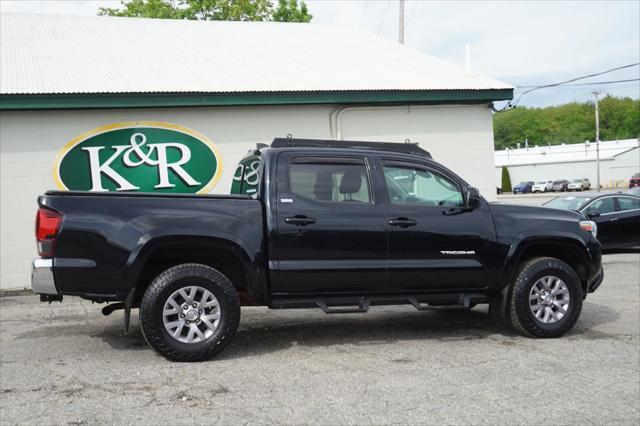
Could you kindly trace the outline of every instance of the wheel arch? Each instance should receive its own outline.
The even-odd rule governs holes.
[[[234,285],[239,294],[246,294],[251,300],[260,300],[264,297],[263,284],[265,278],[263,268],[259,267],[261,260],[240,241],[235,241],[226,237],[220,236],[168,235],[152,238],[141,242],[136,249],[130,254],[124,274],[123,285],[123,294],[135,289],[134,306],[138,305],[144,291],[155,277],[161,272],[173,266],[184,263],[197,263],[213,267],[225,275]]]
[[[591,257],[585,243],[576,235],[568,233],[559,233],[557,234],[542,236],[523,236],[516,241],[510,248],[503,269],[501,288],[505,288],[515,279],[519,266],[528,260],[534,257],[551,257],[556,258],[566,263],[573,268],[576,272],[586,293],[588,281],[589,268],[588,267]]]

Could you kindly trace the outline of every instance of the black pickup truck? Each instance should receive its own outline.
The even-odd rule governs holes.
[[[420,310],[451,307],[470,308],[477,304],[490,303],[490,313],[512,325],[517,332],[530,337],[558,337],[568,332],[579,318],[584,298],[602,283],[601,251],[595,224],[579,213],[545,208],[488,203],[473,186],[432,159],[428,152],[412,144],[275,139],[272,145],[254,149],[240,165],[234,181],[234,195],[169,195],[137,193],[48,192],[38,199],[36,234],[40,257],[34,261],[32,288],[45,301],[59,301],[65,294],[105,303],[104,314],[124,308],[127,329],[131,308],[139,308],[142,331],[149,344],[167,358],[180,361],[205,360],[220,352],[231,340],[240,321],[240,305],[262,305],[273,309],[318,307],[327,313],[366,312],[371,305],[408,304]]]

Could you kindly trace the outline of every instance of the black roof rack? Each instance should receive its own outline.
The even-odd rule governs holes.
[[[315,147],[338,148],[366,149],[388,151],[415,155],[431,159],[432,157],[429,152],[421,148],[415,143],[399,143],[377,142],[355,141],[333,140],[305,139],[287,138],[275,138],[270,146],[274,148],[285,147]]]

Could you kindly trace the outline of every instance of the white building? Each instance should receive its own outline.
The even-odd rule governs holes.
[[[61,173],[60,162],[72,146],[90,135],[99,135],[122,127],[124,123],[159,123],[160,127],[188,129],[188,133],[214,144],[221,164],[215,166],[222,178],[210,180],[213,193],[228,193],[237,161],[255,144],[291,134],[295,137],[402,142],[409,140],[432,152],[433,157],[459,173],[489,198],[495,198],[491,101],[512,99],[512,87],[487,77],[468,73],[464,69],[363,31],[306,24],[210,22],[74,16],[5,14],[1,17],[0,74],[1,221],[1,288],[27,287],[31,259],[36,256],[33,229],[37,195],[51,189],[71,187],[62,181],[74,178],[72,169]],[[77,173],[85,173],[89,163],[77,166]]]
[[[495,151],[495,172],[497,186],[501,188],[501,177],[503,165],[507,167],[509,171],[512,185],[525,181],[550,180],[588,178],[595,190],[597,179],[597,169],[596,165],[597,151],[596,143],[586,142],[579,144],[566,144],[550,146],[536,146],[524,148]],[[626,188],[632,175],[640,172],[640,139],[630,139],[615,141],[601,141],[599,145],[600,171],[600,185],[604,188]]]

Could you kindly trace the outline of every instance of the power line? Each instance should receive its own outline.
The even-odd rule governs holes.
[[[407,19],[406,26],[407,28],[410,22],[418,6],[419,2],[418,1],[414,2],[414,5],[409,14],[408,18]]]
[[[385,12],[384,17],[377,32],[378,36],[380,34],[384,26],[384,24],[386,21],[391,1],[392,0],[388,0],[387,2],[387,6]]]
[[[584,83],[566,84],[560,85],[560,87],[581,86],[588,86],[595,85],[610,84],[628,82],[640,81],[640,77],[635,79],[614,80],[612,81],[601,81],[588,83]],[[516,88],[533,88],[540,87],[540,85],[536,85],[524,86],[517,85]]]
[[[496,112],[501,112],[516,107],[519,102],[523,96],[533,91],[545,88],[559,86],[576,81],[597,76],[624,69],[640,65],[640,63],[634,63],[617,67],[600,72],[570,79],[565,81],[543,85],[534,87],[524,91],[519,95],[515,101],[508,103],[505,107],[500,110],[493,110]]]
[[[368,0],[366,0],[364,7],[363,12],[361,16],[359,27],[362,27],[363,21],[364,23],[364,17],[365,19],[368,4]]]

